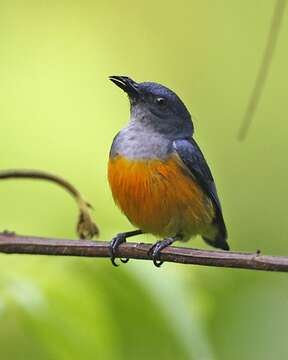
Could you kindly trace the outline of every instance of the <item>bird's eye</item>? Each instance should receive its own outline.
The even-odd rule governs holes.
[[[165,98],[161,97],[157,97],[156,99],[156,103],[160,106],[164,105],[166,102]]]

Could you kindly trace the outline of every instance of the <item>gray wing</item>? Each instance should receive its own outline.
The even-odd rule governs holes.
[[[214,240],[208,239],[203,239],[211,245],[227,250],[230,249],[226,241],[227,236],[227,232],[225,224],[223,217],[221,206],[218,196],[214,180],[208,165],[199,147],[196,142],[192,137],[188,139],[175,140],[173,143],[173,147],[183,162],[187,167],[191,173],[194,179],[200,186],[204,192],[211,200],[214,206],[215,210],[215,217],[214,222],[218,229],[218,236]]]

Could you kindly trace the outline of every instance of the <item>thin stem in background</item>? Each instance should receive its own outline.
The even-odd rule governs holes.
[[[91,238],[99,234],[99,231],[97,226],[93,221],[90,214],[91,205],[84,200],[80,192],[70,183],[66,180],[56,175],[46,172],[38,170],[16,169],[9,170],[0,170],[0,180],[11,179],[37,179],[49,181],[54,183],[60,186],[66,190],[75,200],[78,207],[79,212],[79,216],[76,230],[79,237],[83,239],[87,238]]]
[[[284,15],[286,3],[286,0],[276,0],[274,9],[274,13],[272,19],[269,33],[267,38],[267,42],[259,69],[258,74],[255,81],[245,113],[241,127],[238,134],[238,138],[240,141],[244,140],[248,132],[252,122],[252,120],[258,105],[262,94],[269,70],[274,53],[282,22]]]

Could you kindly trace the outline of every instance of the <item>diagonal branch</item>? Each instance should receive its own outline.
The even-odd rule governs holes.
[[[221,267],[268,271],[288,272],[288,257],[284,256],[266,256],[262,255],[258,252],[254,253],[227,252],[221,251],[198,250],[189,248],[169,247],[163,250],[161,254],[161,260],[176,263]],[[69,240],[42,238],[27,236],[17,236],[13,234],[0,233],[0,252],[10,254],[24,254],[43,255],[66,256],[93,257],[101,257],[110,258],[109,247],[109,242],[105,241]],[[152,244],[136,243],[125,243],[120,246],[118,250],[117,257],[136,259],[151,260],[148,251]]]

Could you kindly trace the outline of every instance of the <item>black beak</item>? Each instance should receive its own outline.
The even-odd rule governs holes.
[[[138,84],[130,78],[125,76],[110,76],[109,79],[110,80],[119,87],[123,90],[130,96],[135,97],[139,95],[138,86]]]

